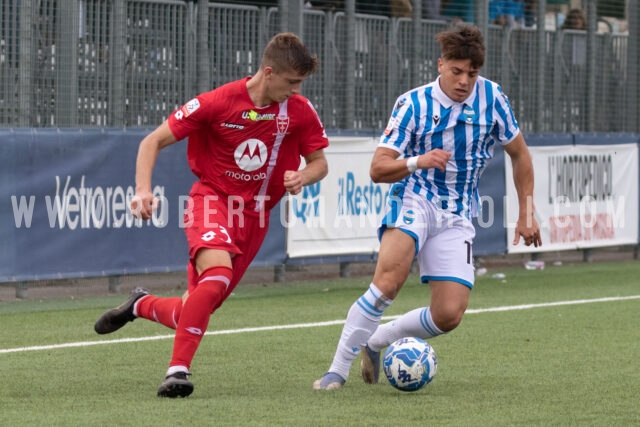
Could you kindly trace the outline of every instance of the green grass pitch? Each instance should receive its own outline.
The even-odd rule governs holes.
[[[0,363],[2,374],[0,405],[3,426],[158,426],[169,425],[218,426],[394,426],[415,424],[429,426],[563,426],[574,425],[614,426],[640,425],[638,398],[640,373],[640,262],[627,262],[549,266],[545,270],[501,269],[507,278],[478,277],[471,297],[469,310],[458,330],[430,341],[438,356],[438,372],[433,382],[415,394],[396,391],[382,377],[380,385],[365,385],[359,377],[359,358],[344,389],[330,392],[312,390],[311,384],[328,369],[348,307],[367,288],[370,277],[240,287],[213,317],[192,367],[195,390],[190,398],[173,400],[156,398],[156,390],[166,369],[172,347],[171,330],[140,319],[111,335],[98,337],[93,331],[94,320],[106,309],[119,304],[126,296],[0,302]],[[413,275],[386,314],[387,318],[428,303],[429,289]]]

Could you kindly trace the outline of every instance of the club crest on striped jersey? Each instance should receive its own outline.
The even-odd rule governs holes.
[[[472,123],[475,117],[475,111],[472,107],[468,106],[465,106],[462,117],[466,120],[467,123]]]

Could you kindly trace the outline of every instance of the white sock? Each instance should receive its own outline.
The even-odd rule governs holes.
[[[367,341],[367,340],[379,325],[383,312],[394,301],[385,297],[372,282],[369,288],[351,307],[348,313],[336,351],[334,358],[329,371],[336,373],[346,380],[348,378],[351,365]]]
[[[373,335],[368,340],[367,344],[373,351],[380,351],[392,343],[401,338],[408,337],[417,337],[425,340],[445,333],[437,327],[432,318],[429,306],[413,310],[401,316],[397,319],[379,326]]]
[[[178,372],[183,372],[188,374],[189,372],[188,368],[185,366],[177,365],[175,366],[170,366],[167,371],[166,376],[168,376]]]
[[[137,308],[140,301],[150,295],[146,295],[140,298],[134,303],[133,308],[133,314],[136,318],[139,317],[138,314]]]

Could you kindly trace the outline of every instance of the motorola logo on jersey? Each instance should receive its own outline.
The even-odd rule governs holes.
[[[261,141],[257,139],[250,139],[240,144],[236,149],[234,155],[236,163],[242,170],[249,172],[254,171],[262,167],[266,162],[268,154],[266,145]]]
[[[235,161],[239,168],[246,172],[252,172],[261,168],[267,162],[268,152],[266,145],[261,141],[257,139],[249,139],[240,144],[236,149],[234,155]],[[225,175],[234,179],[244,181],[256,181],[266,179],[266,173],[262,172],[253,174],[226,170]]]

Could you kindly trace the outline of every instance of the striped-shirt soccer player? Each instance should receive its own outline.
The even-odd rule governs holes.
[[[511,159],[519,208],[514,245],[523,237],[525,245],[541,246],[540,231],[534,216],[533,196],[534,178],[531,156],[508,101],[497,84],[478,75],[486,57],[483,36],[476,26],[461,23],[437,34],[443,55],[438,59],[439,76],[435,81],[409,91],[399,97],[371,161],[370,174],[374,182],[392,183],[387,200],[386,211],[379,228],[380,248],[374,277],[368,289],[351,306],[331,365],[326,373],[312,385],[315,389],[328,390],[341,388],[347,380],[352,362],[362,353],[361,372],[365,383],[377,383],[380,369],[380,352],[396,340],[407,337],[431,339],[455,329],[461,322],[474,284],[473,245],[475,230],[470,219],[478,214],[478,183],[483,170],[493,156],[495,145],[500,144]],[[414,258],[418,260],[421,282],[430,285],[430,304],[411,310],[393,321],[380,325],[381,318],[408,278]]]
[[[409,91],[398,98],[387,126],[378,145],[397,151],[401,157],[409,158],[420,155],[437,148],[452,153],[445,170],[427,169],[416,170],[404,180],[406,189],[430,200],[444,210],[470,218],[478,215],[478,181],[488,161],[492,158],[495,144],[505,145],[512,141],[519,133],[518,125],[506,96],[496,83],[479,76],[469,97],[463,102],[454,102],[440,89],[439,80]]]

